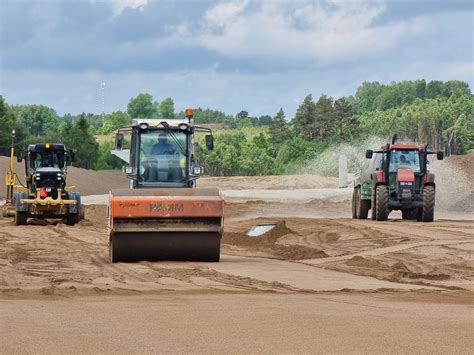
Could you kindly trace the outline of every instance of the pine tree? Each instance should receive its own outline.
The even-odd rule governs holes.
[[[314,128],[314,124],[316,120],[316,105],[314,102],[311,93],[305,97],[305,98],[302,104],[298,108],[296,112],[295,116],[293,120],[293,125],[296,135],[304,139],[308,140],[312,140],[315,136]]]
[[[288,125],[285,119],[285,115],[283,110],[281,107],[279,111],[275,116],[271,124],[269,133],[271,142],[275,145],[280,146],[284,141],[288,139],[289,130]]]

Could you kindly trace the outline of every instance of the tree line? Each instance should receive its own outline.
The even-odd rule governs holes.
[[[329,147],[342,142],[362,141],[371,136],[389,137],[395,133],[407,140],[423,144],[429,144],[432,149],[444,150],[446,154],[463,154],[474,148],[474,98],[467,83],[459,81],[433,81],[418,80],[392,83],[386,85],[375,82],[364,82],[357,90],[354,96],[335,98],[322,94],[317,100],[311,95],[307,95],[297,109],[294,117],[287,117],[282,108],[275,113],[253,117],[244,109],[234,115],[207,108],[194,108],[194,120],[197,124],[220,123],[229,129],[215,134],[215,151],[209,152],[201,149],[198,155],[207,172],[213,175],[261,175],[291,173],[315,158]],[[184,112],[176,112],[172,98],[166,98],[158,103],[149,93],[142,93],[129,100],[126,112],[117,111],[103,115],[85,114],[60,116],[51,108],[41,105],[8,105],[0,95],[0,154],[7,156],[11,130],[15,129],[19,146],[38,141],[60,141],[77,150],[77,165],[85,168],[100,169],[121,168],[122,162],[110,154],[114,139],[94,139],[100,135],[109,135],[118,128],[130,124],[132,118],[159,118],[170,119],[184,116]]]

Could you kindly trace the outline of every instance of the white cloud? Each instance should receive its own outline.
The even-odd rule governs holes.
[[[130,8],[130,9],[143,11],[144,7],[148,4],[148,0],[89,0],[90,3],[94,4],[101,1],[105,1],[110,4],[113,10],[113,14],[114,16],[118,16],[122,14],[122,13],[126,8]]]
[[[385,54],[403,42],[414,40],[426,33],[426,19],[422,17],[380,25],[375,22],[385,12],[385,4],[380,1],[364,0],[351,2],[338,0],[286,2],[260,2],[248,0],[249,1],[233,1],[217,5],[209,9],[204,18],[204,24],[200,30],[194,33],[195,37],[200,44],[223,55],[235,58],[278,58],[284,60],[308,61],[323,64],[351,61],[380,54]]]
[[[209,25],[222,26],[231,21],[235,20],[237,16],[241,14],[245,9],[248,4],[249,0],[240,0],[236,1],[231,1],[226,3],[222,3],[208,9],[205,14],[205,19]]]

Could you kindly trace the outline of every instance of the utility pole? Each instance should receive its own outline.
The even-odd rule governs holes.
[[[107,83],[103,82],[101,84],[102,101],[102,119],[104,119],[105,115],[105,90],[106,84]]]

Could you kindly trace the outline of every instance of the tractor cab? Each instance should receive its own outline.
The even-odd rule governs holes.
[[[18,157],[19,162],[25,159],[26,180],[28,190],[33,194],[38,188],[44,197],[49,196],[55,199],[58,193],[58,189],[64,190],[66,183],[67,166],[70,162],[73,154],[71,150],[68,151],[63,144],[55,143],[43,143],[39,144],[29,144],[25,154]]]
[[[25,160],[26,180],[26,188],[20,190],[14,194],[15,206],[15,225],[23,225],[27,224],[27,218],[31,217],[42,218],[63,218],[68,225],[73,225],[79,222],[80,219],[84,217],[84,210],[81,204],[80,193],[74,190],[74,186],[66,186],[67,166],[71,163],[74,154],[72,150],[66,148],[63,144],[55,143],[29,144],[25,153],[18,155],[18,162]]]

